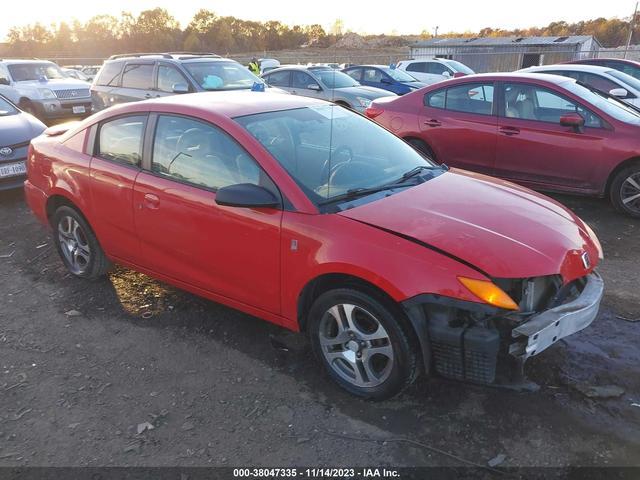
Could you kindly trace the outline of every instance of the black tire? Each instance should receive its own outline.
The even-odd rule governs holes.
[[[38,116],[35,108],[32,103],[28,100],[22,100],[19,105],[19,108],[25,112],[30,114],[34,116]]]
[[[342,288],[329,291],[317,298],[310,309],[308,321],[308,331],[314,353],[334,381],[344,389],[354,395],[371,400],[383,400],[399,394],[415,380],[419,371],[419,359],[417,342],[405,316],[394,303],[374,293],[348,288]],[[336,310],[344,321],[347,308],[352,312],[350,316],[356,328],[340,328],[336,319],[330,312]],[[366,336],[375,337],[385,334],[385,338],[368,340]],[[342,334],[347,342],[340,340]],[[358,366],[359,375],[354,372]],[[362,380],[369,379],[368,385]],[[326,355],[333,357],[331,362]],[[327,340],[333,345],[326,345]],[[388,352],[383,355],[377,352]],[[378,322],[374,329],[374,322]]]
[[[98,242],[92,229],[82,215],[74,208],[67,206],[61,206],[56,211],[52,219],[53,237],[56,248],[62,260],[69,272],[80,278],[95,279],[102,277],[108,272],[111,266]],[[72,247],[75,241],[75,249]]]
[[[616,174],[611,183],[610,190],[610,199],[614,207],[621,212],[635,218],[640,218],[640,196],[633,200],[629,201],[629,198],[633,198],[637,195],[640,195],[640,167],[640,162],[636,162],[625,167]]]
[[[405,140],[417,150],[426,156],[434,162],[436,162],[436,158],[431,148],[422,140],[415,138],[410,138]]]

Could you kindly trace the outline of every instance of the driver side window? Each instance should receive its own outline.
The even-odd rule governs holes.
[[[258,165],[227,133],[209,124],[183,117],[162,114],[158,119],[154,142],[152,160],[152,171],[162,176],[197,186],[215,190],[221,187],[235,184],[246,183],[261,185],[265,177]]]
[[[292,74],[292,88],[303,89],[309,89],[310,86],[314,86],[319,87],[318,83],[309,75],[307,73],[298,71],[294,71]]]

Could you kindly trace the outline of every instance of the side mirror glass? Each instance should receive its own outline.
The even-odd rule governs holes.
[[[581,132],[584,126],[585,122],[584,118],[580,115],[576,113],[570,113],[565,115],[561,116],[560,121],[560,125],[567,127],[572,127],[575,131]]]
[[[620,98],[625,98],[628,96],[628,92],[626,89],[622,88],[615,88],[609,91],[610,96],[611,95]]]
[[[384,77],[381,78],[381,83],[386,84],[390,84],[392,83],[391,79]]]
[[[0,85],[10,85],[10,83],[8,79],[6,78],[0,78]]]
[[[441,74],[445,77],[449,78],[451,77],[451,73],[449,71],[445,71]]]
[[[279,206],[280,202],[273,193],[263,187],[253,184],[243,183],[245,184],[237,184],[224,187],[217,189],[215,202],[219,205],[234,207],[253,208],[275,208]]]
[[[185,83],[176,83],[172,85],[172,89],[173,93],[180,94],[189,92],[189,86]]]

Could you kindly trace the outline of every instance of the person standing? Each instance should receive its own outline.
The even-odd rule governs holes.
[[[254,57],[249,64],[249,70],[253,73],[258,76],[260,75],[260,66],[258,60]]]

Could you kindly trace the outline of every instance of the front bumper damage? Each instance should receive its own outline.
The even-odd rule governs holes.
[[[579,280],[579,292],[560,305],[527,314],[515,314],[483,304],[459,301],[451,298],[434,295],[420,295],[404,302],[403,306],[418,336],[424,361],[425,371],[449,378],[477,383],[499,385],[520,388],[530,388],[524,378],[524,365],[527,359],[540,353],[558,341],[589,326],[597,316],[604,289],[602,278],[594,272]]]

